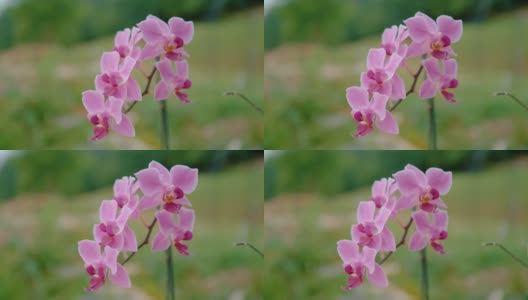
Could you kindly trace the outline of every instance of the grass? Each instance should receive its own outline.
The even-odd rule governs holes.
[[[523,179],[528,177],[528,160],[521,159],[495,166],[476,173],[454,173],[452,190],[444,199],[449,208],[449,238],[444,242],[448,255],[441,256],[428,249],[430,277],[431,299],[487,299],[500,296],[505,299],[524,299],[528,293],[528,271],[497,248],[480,246],[485,242],[495,241],[501,243],[524,260],[528,261],[526,230],[528,222],[525,216],[528,211],[527,188]],[[356,220],[355,212],[359,202],[370,197],[370,186],[353,192],[340,194],[331,198],[317,193],[297,194],[281,194],[265,204],[265,249],[266,253],[265,278],[265,298],[274,299],[420,299],[420,283],[419,254],[401,247],[384,265],[389,281],[389,287],[385,289],[378,288],[367,282],[361,287],[351,292],[345,292],[340,288],[346,285],[346,274],[342,271],[341,262],[336,251],[336,242],[341,239],[350,239],[350,227]],[[401,228],[394,220],[390,226],[398,241],[402,233]],[[399,216],[400,222],[405,223],[408,216]]]
[[[148,96],[134,108],[130,115],[136,128],[136,138],[125,138],[112,134],[101,142],[93,143],[88,141],[92,129],[81,102],[81,91],[94,89],[93,79],[99,71],[99,62],[102,52],[112,50],[114,37],[107,37],[77,45],[67,48],[49,44],[22,45],[0,53],[0,127],[4,129],[0,139],[0,149],[160,149],[160,106]],[[194,86],[188,91],[192,105],[183,105],[174,97],[169,98],[168,106],[171,149],[214,149],[263,148],[263,118],[240,98],[224,96],[224,92],[234,90],[244,94],[262,107],[263,55],[263,21],[262,8],[257,8],[216,22],[195,24],[195,38],[188,48],[191,80]],[[146,84],[138,71],[135,75],[142,87]],[[143,68],[147,73],[152,64],[145,63]]]
[[[88,286],[88,279],[77,251],[77,240],[92,238],[92,226],[98,219],[98,207],[101,200],[112,196],[111,188],[70,198],[56,194],[30,194],[22,195],[0,206],[0,254],[3,258],[0,273],[0,298],[27,299],[161,299],[165,296],[165,253],[151,252],[146,246],[126,265],[133,285],[130,290],[108,285],[94,293],[87,293],[82,289]],[[220,173],[208,173],[201,175],[197,190],[189,197],[196,212],[194,238],[189,244],[190,257],[175,255],[176,299],[224,299],[240,297],[244,299],[262,299],[263,287],[263,259],[250,249],[233,246],[236,242],[247,241],[262,249],[263,238],[263,175],[262,160],[230,168]],[[140,242],[144,237],[146,231],[139,222],[132,225]],[[151,218],[145,214],[145,218],[148,222]]]
[[[366,68],[365,63],[368,50],[379,45],[380,36],[374,36],[358,42],[332,47],[315,44],[290,44],[266,53],[265,80],[266,115],[265,120],[265,149],[427,149],[427,104],[413,93],[396,109],[395,116],[400,126],[400,134],[396,136],[384,134],[377,131],[362,139],[355,139],[351,136],[355,131],[355,123],[351,118],[345,96],[345,88],[359,84],[359,75]],[[528,79],[528,40],[519,37],[528,35],[528,7],[517,11],[499,16],[482,23],[468,23],[464,25],[464,33],[460,41],[452,46],[458,54],[459,74],[459,87],[454,91],[459,104],[453,105],[441,98],[436,99],[437,114],[438,144],[440,149],[488,149],[525,148],[528,144],[528,114],[509,98],[493,96],[498,91],[509,91],[528,104],[528,87],[524,84]],[[400,76],[410,85],[409,75],[403,71]],[[411,69],[416,70],[418,66],[414,64]]]

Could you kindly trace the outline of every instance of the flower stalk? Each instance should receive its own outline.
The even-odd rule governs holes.
[[[498,92],[494,95],[497,96],[507,96],[514,100],[517,103],[526,110],[528,111],[528,106],[525,104],[518,98],[514,95],[509,92]]]
[[[236,91],[228,91],[230,92],[225,92],[224,95],[229,96],[238,96],[250,105],[257,111],[261,114],[264,114],[264,112],[262,108],[257,105],[243,94]]]
[[[430,150],[437,150],[437,135],[436,124],[435,105],[434,98],[429,98],[428,101],[429,124],[429,146]]]
[[[523,267],[528,268],[528,263],[527,263],[514,254],[509,250],[501,244],[496,242],[486,242],[488,243],[483,243],[482,246],[493,246],[497,247],[513,258],[516,261],[522,265]]]
[[[264,258],[264,253],[260,251],[260,250],[250,243],[248,242],[239,242],[234,245],[236,246],[246,246],[253,250],[254,251],[263,258]]]

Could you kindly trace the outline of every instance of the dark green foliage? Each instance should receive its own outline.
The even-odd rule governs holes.
[[[76,0],[22,0],[17,4],[10,7],[0,16],[0,49],[8,48],[19,42],[56,42],[67,45],[77,42],[93,39],[97,37],[114,33],[118,30],[133,26],[142,20],[149,14],[153,14],[165,20],[175,16],[193,20],[215,20],[227,14],[256,5],[262,5],[262,0],[188,0],[184,1],[164,0],[94,0],[90,1]]]
[[[15,27],[16,41],[42,41],[49,40],[67,43],[72,41],[72,26],[62,26],[65,24],[70,24],[80,17],[78,8],[73,1],[65,0],[35,1],[33,0],[21,1],[19,5],[13,7],[8,11],[13,17]]]
[[[264,44],[266,49],[275,47],[280,44],[280,18],[275,13],[271,12],[265,18]]]
[[[3,49],[11,47],[14,43],[14,35],[15,37],[13,22],[13,17],[8,14],[2,14],[4,15],[0,15],[0,28],[3,30],[0,30],[0,49]]]
[[[265,184],[265,199],[269,199],[279,193],[288,192],[317,192],[332,195],[370,185],[375,180],[386,177],[404,168],[406,164],[410,163],[424,170],[433,166],[453,171],[460,170],[479,170],[491,162],[495,162],[526,154],[521,151],[440,151],[434,156],[428,151],[295,151],[291,151],[269,161],[266,166],[265,178],[274,184]]]
[[[295,0],[290,0],[284,5],[279,6],[272,11],[273,17],[266,17],[265,22],[266,29],[279,27],[279,33],[267,37],[265,44],[266,49],[272,48],[284,42],[313,41],[334,44],[352,40],[357,40],[362,37],[381,32],[384,28],[400,23],[417,12],[421,11],[435,18],[439,15],[445,14],[468,21],[479,21],[487,18],[494,13],[513,9],[521,4],[523,0],[429,0],[425,1],[421,0],[352,0],[348,1],[336,0],[315,1]]]
[[[223,170],[227,165],[262,157],[262,151],[219,151],[123,151],[119,152],[109,151],[65,151],[27,152],[8,161],[0,170],[0,179],[2,183],[0,190],[0,199],[7,199],[13,197],[19,192],[44,192],[51,191],[71,195],[95,190],[112,184],[114,180],[123,176],[131,176],[136,172],[147,167],[150,160],[155,160],[167,166],[178,164],[184,164],[200,169],[200,173]]]

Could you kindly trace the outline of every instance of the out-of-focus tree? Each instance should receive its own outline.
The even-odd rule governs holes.
[[[22,0],[19,4],[12,7],[10,12],[15,22],[15,32],[16,42],[35,41],[50,41],[66,43],[70,43],[77,40],[77,28],[72,26],[64,26],[73,23],[79,18],[79,8],[74,1],[66,0],[49,0],[45,1],[35,0]]]
[[[436,166],[448,170],[475,171],[499,161],[511,159],[528,153],[516,151],[442,151],[437,154],[432,154],[428,151],[311,151],[299,152],[286,152],[266,162],[266,172],[271,171],[271,175],[266,174],[266,180],[270,179],[274,183],[265,186],[265,199],[269,199],[282,192],[294,192],[298,191],[319,193],[331,195],[369,185],[374,181],[400,170],[410,163],[422,169],[426,169],[432,166]]]
[[[0,190],[0,199],[7,199],[14,196],[19,192],[42,192],[51,191],[68,195],[72,195],[82,192],[92,191],[99,188],[112,185],[114,180],[123,176],[128,176],[144,168],[150,161],[155,160],[168,165],[183,164],[199,168],[201,173],[221,171],[228,165],[255,159],[262,159],[263,151],[229,151],[219,150],[217,151],[91,151],[87,152],[81,151],[51,151],[27,152],[12,158],[0,169],[0,179],[3,184]]]
[[[175,16],[196,21],[205,20],[216,20],[224,16],[252,6],[263,5],[262,0],[188,0],[184,1],[162,0],[92,0],[88,1],[80,0],[20,0],[0,14],[0,49],[11,47],[14,43],[25,42],[54,42],[68,45],[77,42],[93,39],[101,36],[114,34],[118,30],[133,26],[142,20],[149,14],[153,14],[165,20]]]
[[[14,33],[13,18],[8,14],[3,14],[5,15],[0,15],[0,49],[3,49],[11,47],[14,43],[15,34]]]
[[[315,1],[295,0],[290,0],[273,9],[268,15],[273,17],[265,18],[266,28],[280,25],[278,29],[280,38],[267,38],[265,45],[266,49],[272,48],[281,43],[302,41],[321,42],[328,44],[334,44],[357,39],[380,32],[385,28],[395,24],[401,24],[402,20],[414,15],[417,11],[421,11],[433,17],[445,14],[468,21],[483,21],[494,13],[513,9],[527,2],[520,0],[446,0],[442,1],[430,0],[352,0],[348,1],[336,0]]]

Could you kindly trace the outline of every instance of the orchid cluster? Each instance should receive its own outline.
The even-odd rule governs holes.
[[[384,287],[388,286],[388,281],[385,273],[380,265],[397,248],[405,243],[405,239],[413,221],[416,225],[416,230],[411,236],[408,247],[410,251],[416,251],[425,248],[428,244],[439,254],[445,255],[446,251],[441,243],[448,236],[447,229],[448,220],[447,207],[440,197],[448,193],[452,183],[452,173],[444,171],[438,168],[430,168],[424,173],[413,165],[407,165],[403,170],[394,174],[392,178],[384,178],[373,183],[372,190],[372,195],[369,201],[360,202],[357,211],[357,224],[351,225],[351,240],[341,240],[337,242],[337,251],[343,262],[343,268],[348,277],[347,290],[355,288],[362,284],[364,275],[373,284]],[[387,226],[388,220],[396,220],[399,213],[406,210],[412,210],[410,222],[404,228],[404,234],[401,241],[397,245],[393,234]],[[385,252],[385,258],[377,263],[375,259],[380,252]]]
[[[93,227],[94,240],[83,240],[78,243],[78,251],[84,262],[86,271],[90,277],[88,292],[101,288],[105,284],[107,276],[114,285],[125,287],[130,287],[131,283],[127,272],[123,266],[140,248],[149,243],[148,239],[157,221],[159,225],[159,230],[152,239],[151,246],[152,251],[163,251],[173,245],[179,253],[185,256],[189,256],[188,247],[184,242],[189,241],[193,238],[194,212],[189,201],[186,196],[194,191],[198,182],[198,170],[182,165],[175,165],[169,170],[157,162],[152,161],[147,168],[136,173],[134,177],[125,177],[116,180],[113,187],[114,195],[112,200],[102,200],[99,211],[100,222]],[[128,225],[129,220],[142,220],[140,212],[156,208],[155,217],[150,225],[145,225],[149,231],[143,243],[138,246],[135,233]],[[118,263],[119,253],[132,252],[122,263]]]
[[[193,22],[176,17],[169,19],[168,24],[155,16],[149,15],[146,19],[131,29],[128,28],[116,34],[114,48],[109,52],[104,52],[100,60],[101,73],[95,77],[95,90],[83,91],[82,96],[83,104],[88,113],[87,118],[94,125],[92,141],[99,140],[107,136],[111,128],[123,136],[135,136],[134,126],[126,114],[135,101],[141,101],[143,96],[149,92],[150,84],[156,70],[161,74],[161,80],[155,87],[154,100],[167,100],[171,94],[176,95],[182,103],[190,103],[188,96],[183,90],[190,88],[192,84],[189,78],[187,60],[189,56],[183,48],[192,40],[194,33]],[[145,89],[142,93],[138,81],[131,75],[134,68],[148,80]],[[142,69],[142,62],[155,58],[157,62],[148,76]],[[144,41],[144,47],[137,46],[140,41]],[[124,109],[124,103],[131,102],[128,107]]]
[[[351,115],[357,123],[357,131],[353,137],[363,136],[371,132],[374,123],[381,131],[392,134],[399,134],[399,127],[391,112],[394,107],[387,109],[388,103],[405,99],[408,94],[414,91],[415,83],[424,67],[428,78],[420,86],[419,97],[425,99],[433,98],[439,92],[449,103],[456,103],[452,90],[458,86],[457,75],[457,64],[455,58],[456,54],[450,45],[459,41],[462,34],[462,21],[443,15],[438,17],[436,21],[419,11],[415,16],[404,21],[405,25],[393,26],[384,30],[380,47],[369,50],[367,58],[367,71],[361,73],[360,81],[362,85],[347,88],[346,93],[347,100],[352,110]],[[396,72],[401,68],[406,69],[415,79],[407,93],[404,82]],[[419,56],[423,57],[420,68],[416,74],[412,74],[407,64],[407,59]]]

